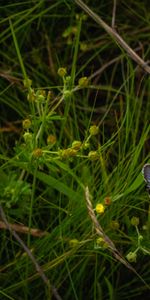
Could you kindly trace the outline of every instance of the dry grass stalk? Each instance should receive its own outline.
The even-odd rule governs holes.
[[[130,47],[117,32],[114,28],[111,27],[106,23],[95,13],[81,0],[75,0],[76,4],[82,8],[94,21],[104,28],[105,31],[119,44],[134,61],[147,73],[150,74],[150,67],[147,62],[146,62]]]
[[[137,274],[134,268],[123,258],[121,254],[117,249],[113,242],[110,239],[105,233],[99,223],[95,215],[90,198],[90,195],[88,186],[86,186],[85,189],[85,196],[88,212],[91,219],[96,232],[99,236],[103,238],[104,242],[107,244],[108,248],[112,253],[116,259],[126,266],[127,268],[131,270],[135,273]]]

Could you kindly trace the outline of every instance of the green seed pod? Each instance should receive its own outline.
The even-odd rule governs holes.
[[[77,239],[71,239],[69,242],[69,246],[72,248],[78,246],[79,242]]]
[[[22,125],[24,129],[29,129],[31,126],[31,120],[30,119],[26,119],[22,121]]]
[[[25,143],[28,144],[32,142],[32,137],[33,139],[32,133],[26,132],[25,132],[23,136]]]
[[[73,149],[78,150],[81,148],[82,142],[80,141],[73,141],[72,146]]]
[[[67,158],[71,157],[76,156],[77,152],[77,150],[71,148],[67,148],[67,149],[62,150],[61,149],[59,153],[62,158]]]
[[[64,77],[67,73],[67,72],[66,68],[62,67],[60,68],[59,68],[57,72],[60,77]]]
[[[138,226],[139,224],[139,218],[135,217],[132,217],[131,220],[131,224],[134,226]]]
[[[80,87],[84,87],[88,86],[89,82],[88,78],[86,77],[81,77],[78,81],[79,88]]]
[[[92,135],[97,135],[99,132],[99,127],[95,125],[94,125],[92,126],[91,126],[89,130],[91,136]]]
[[[137,258],[137,254],[134,252],[129,252],[126,257],[129,262],[136,262]]]
[[[30,88],[32,84],[32,80],[29,79],[29,78],[25,78],[27,79],[23,80],[23,84],[25,86],[23,87]]]
[[[88,157],[90,160],[94,160],[93,161],[98,159],[99,157],[98,153],[96,152],[98,151],[91,151],[88,153]]]

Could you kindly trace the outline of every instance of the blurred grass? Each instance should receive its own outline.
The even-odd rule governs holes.
[[[21,236],[24,241],[32,250],[35,257],[63,299],[139,299],[148,295],[148,289],[137,277],[113,258],[107,249],[98,247],[95,234],[88,214],[84,197],[84,185],[89,186],[94,208],[98,202],[105,204],[105,198],[111,198],[111,204],[105,209],[105,213],[97,217],[103,229],[124,256],[137,248],[138,238],[135,227],[131,225],[131,219],[134,215],[140,219],[139,230],[143,237],[142,246],[149,252],[149,234],[150,230],[149,209],[149,198],[144,186],[141,170],[145,162],[149,160],[150,109],[149,88],[149,77],[120,49],[103,30],[88,17],[86,18],[79,8],[72,1],[42,1],[7,1],[0,4],[1,14],[0,53],[1,63],[0,78],[1,88],[0,95],[1,121],[0,139],[1,165],[0,169],[1,183],[1,202],[10,223],[17,223],[50,232],[47,236],[39,238],[28,235]],[[10,234],[6,230],[1,230],[1,241],[0,294],[1,299],[47,299],[44,285],[27,255]],[[149,20],[148,1],[132,3],[128,1],[121,1],[117,6],[116,25],[119,33],[138,53],[147,62],[150,49],[149,42]],[[99,134],[89,139],[90,146],[86,150],[80,151],[75,156],[64,158],[61,151],[71,147],[73,141],[78,140],[85,143],[89,137],[89,130],[92,125],[99,125]],[[32,81],[32,88],[37,92],[41,90],[52,91],[53,95],[46,105],[37,102],[33,103],[27,100],[28,89],[23,84],[26,74]],[[109,24],[111,24],[113,2],[95,0],[93,4],[89,0],[85,2]],[[132,264],[145,281],[149,285],[149,257],[140,250],[136,263]],[[43,149],[44,155],[36,160],[31,156],[33,149],[25,147],[24,135],[26,131],[32,133],[35,147]],[[59,67],[67,67],[67,76],[71,76],[68,86],[64,78],[58,76],[57,71]],[[49,134],[56,136],[56,144],[49,150],[46,140]],[[92,77],[87,86],[79,86],[78,81],[83,76]],[[23,129],[22,122],[25,118],[32,120],[32,127],[28,130]],[[89,151],[98,151],[99,159],[91,161],[88,156]],[[65,98],[65,91],[69,92],[69,96]],[[51,113],[56,104],[55,114]],[[115,57],[116,61],[108,65]],[[20,183],[24,181],[24,190]],[[99,68],[99,73],[94,75]]]

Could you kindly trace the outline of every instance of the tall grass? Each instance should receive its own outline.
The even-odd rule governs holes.
[[[149,78],[105,32],[79,9],[73,1],[16,1],[12,3],[1,1],[0,8],[2,12],[0,42],[1,69],[0,74],[1,89],[0,94],[1,116],[0,145],[1,155],[0,178],[1,204],[10,225],[16,225],[15,230],[34,257],[48,279],[52,288],[52,295],[47,293],[47,287],[28,254],[15,239],[2,219],[0,224],[1,232],[0,299],[51,299],[55,298],[70,299],[140,299],[149,293],[150,276],[149,257],[150,252],[149,237],[150,230],[149,207],[149,196],[145,188],[141,171],[144,164],[149,161],[150,108],[149,89]],[[123,1],[117,5],[116,21],[117,29],[123,38],[147,62],[150,50],[148,38],[149,15],[146,2],[128,3]],[[98,237],[89,216],[85,198],[85,186],[89,188],[92,203],[96,217],[103,230],[125,259],[129,262],[139,275],[139,277],[115,259],[104,240]],[[111,23],[113,5],[108,1],[97,1],[93,4],[85,2],[109,24]],[[97,204],[101,204],[104,212],[98,213]]]

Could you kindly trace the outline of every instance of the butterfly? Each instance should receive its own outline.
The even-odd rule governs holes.
[[[142,172],[144,179],[147,184],[147,188],[150,193],[150,163],[146,163],[148,164],[145,164],[142,170]]]

